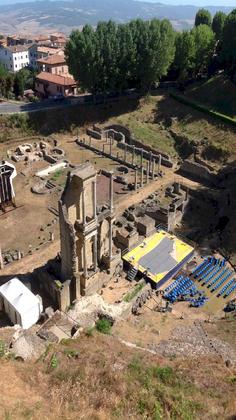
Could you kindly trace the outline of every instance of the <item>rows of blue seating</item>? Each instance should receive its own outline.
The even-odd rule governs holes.
[[[222,270],[220,266],[220,272],[214,279],[214,275],[213,274],[212,281],[208,282],[208,281],[204,283],[207,284],[208,289],[209,288],[215,285],[220,279],[220,282],[226,273],[227,273],[228,269],[226,269]],[[215,274],[217,274],[216,272]]]
[[[194,277],[196,280],[198,277],[198,281],[203,281],[203,284],[207,284],[218,272],[222,270],[222,267],[226,266],[225,265],[225,260],[221,260],[214,257],[209,257],[205,259],[204,263],[200,264],[200,266],[195,269],[193,273]]]
[[[195,282],[190,278],[191,276],[203,285],[206,285],[210,289],[212,293],[218,290],[223,286],[217,295],[217,297],[223,296],[228,297],[236,288],[236,280],[230,278],[234,275],[230,269],[226,268],[226,260],[213,257],[206,257],[203,262],[195,268],[190,277],[181,275],[164,290],[164,297],[168,300],[173,303],[177,301],[185,301],[189,302],[190,306],[197,307],[203,306],[209,299],[206,296],[204,291],[198,290]]]
[[[217,284],[215,284],[211,290],[212,293],[217,290],[231,277],[232,277],[232,273],[229,269],[228,271],[227,269],[226,274]]]
[[[226,297],[226,295],[228,291],[229,287],[231,287],[235,282],[234,278],[233,280],[232,278],[219,292],[217,296],[217,297],[221,297],[222,296]]]
[[[179,301],[186,301],[190,303],[190,306],[198,307],[204,305],[207,300],[208,300],[203,291],[198,291],[197,287],[193,281],[188,277],[179,276],[172,284],[165,289],[164,293],[164,297],[172,303]]]
[[[230,296],[233,291],[236,290],[236,283],[234,280],[234,283],[232,287],[226,291],[226,292],[224,296],[225,297],[226,297]]]
[[[214,257],[207,257],[192,273],[195,279],[196,279],[200,282],[202,282],[202,286],[206,285],[210,289],[212,293],[218,290],[223,285],[224,285],[217,295],[217,297],[223,296],[228,297],[236,288],[236,280],[230,278],[233,276],[233,272],[229,269],[225,267],[226,265],[226,259],[221,260]],[[228,283],[225,282],[229,279]]]
[[[176,280],[167,287],[164,292],[164,296],[171,290],[176,286],[180,283],[179,282],[185,277],[183,275],[179,275]]]

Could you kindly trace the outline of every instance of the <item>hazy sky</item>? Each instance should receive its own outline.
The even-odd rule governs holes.
[[[146,1],[162,3],[174,5],[195,5],[200,7],[213,5],[214,6],[235,6],[236,9],[236,0],[139,0],[142,1]],[[0,5],[6,4],[10,4],[22,2],[32,1],[34,0],[0,0]],[[119,3],[119,0],[117,0],[117,3]],[[66,1],[71,1],[69,0],[63,0]]]
[[[194,5],[203,7],[204,6],[235,6],[236,9],[236,0],[147,0],[145,1],[157,2],[174,5]]]
[[[235,6],[236,8],[236,0],[164,0],[160,2],[167,4],[180,5],[185,5],[189,4],[199,6]]]

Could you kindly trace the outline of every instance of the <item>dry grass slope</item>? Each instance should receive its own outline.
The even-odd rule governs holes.
[[[1,361],[0,367],[1,381],[0,408],[0,417],[5,420],[36,419],[64,419],[68,420],[76,418],[87,419],[110,419],[114,418],[125,419],[159,419],[163,418],[180,419],[197,419],[226,418],[233,415],[236,409],[234,396],[236,391],[235,374],[228,369],[217,359],[190,360],[177,360],[167,361],[156,356],[130,349],[124,346],[111,336],[104,336],[96,331],[77,340],[67,340],[58,346],[50,346],[42,358],[35,362],[21,364],[13,361]]]

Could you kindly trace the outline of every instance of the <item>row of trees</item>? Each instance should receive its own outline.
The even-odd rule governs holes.
[[[207,10],[202,9],[196,14],[195,25],[192,30],[176,33],[168,20],[161,20],[154,19],[149,21],[135,20],[125,24],[116,24],[112,21],[99,23],[95,29],[89,25],[85,26],[82,31],[73,31],[66,47],[66,56],[70,71],[82,89],[90,91],[95,94],[121,91],[129,87],[136,87],[146,90],[168,74],[180,80],[185,80],[194,77],[200,73],[213,72],[220,68],[224,69],[232,75],[236,70],[236,8],[228,16],[221,12],[216,13],[213,19]]]
[[[169,67],[173,61],[175,52],[175,33],[169,21],[154,19],[150,21],[135,20],[125,24],[116,25],[113,21],[99,23],[95,31],[90,25],[86,25],[82,31],[73,31],[71,35],[66,47],[66,56],[70,71],[83,89],[96,93],[100,92],[105,93],[124,90],[125,88],[134,86],[147,89],[155,82],[168,72]]]
[[[204,71],[213,72],[218,69],[222,69],[229,73],[231,76],[235,74],[236,68],[236,8],[228,15],[222,12],[217,12],[212,20],[211,14],[206,9],[200,9],[196,15],[195,22],[195,27],[190,31],[185,31],[177,35],[175,44],[176,50],[174,66],[178,73],[179,78],[183,79],[194,76],[196,73]]]
[[[22,97],[24,93],[24,90],[29,89],[34,89],[34,82],[35,74],[30,70],[25,68],[21,70],[15,74],[9,72],[0,64],[0,96],[7,98],[16,97],[14,98]]]

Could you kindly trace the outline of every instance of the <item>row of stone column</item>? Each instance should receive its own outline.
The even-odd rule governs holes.
[[[140,168],[142,169],[143,166],[144,154],[148,154],[149,168],[149,174],[151,171],[152,175],[152,179],[154,179],[155,175],[155,168],[157,163],[158,165],[158,172],[160,172],[161,168],[161,155],[155,155],[152,151],[148,152],[145,149],[141,148],[137,148],[136,146],[127,144],[128,143],[124,143],[124,151],[123,156],[119,156],[119,151],[117,151],[117,159],[120,158],[124,160],[124,162],[127,162],[127,155],[128,149],[132,155],[131,160],[131,164],[134,165],[135,163],[135,157],[137,156],[141,156]],[[108,142],[110,156],[112,156],[112,146],[114,142],[114,139],[110,136],[109,138],[106,134],[106,142]],[[105,153],[105,150],[106,144],[103,143],[103,153]],[[90,146],[91,144],[91,136],[90,138]]]

